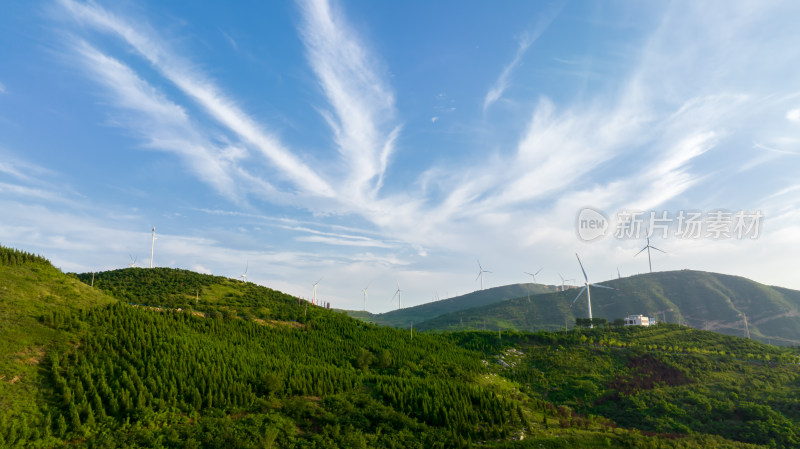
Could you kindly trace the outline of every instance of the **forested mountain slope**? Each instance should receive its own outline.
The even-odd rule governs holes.
[[[3,248],[16,256],[14,263],[0,257],[1,305],[4,349],[0,366],[0,447],[307,448],[415,448],[484,447],[488,448],[711,447],[794,447],[798,442],[798,360],[794,351],[731,337],[679,327],[621,330],[610,329],[576,330],[566,333],[417,333],[360,322],[335,311],[315,307],[274,290],[233,280],[172,269],[131,269],[95,274],[94,288],[58,271],[42,259]],[[682,409],[723,419],[717,427],[682,413]],[[91,284],[91,274],[76,276]]]
[[[601,283],[617,290],[593,288],[591,292],[593,317],[611,321],[632,314],[643,314],[673,323],[681,323],[696,328],[740,336],[745,335],[745,315],[751,337],[762,341],[788,345],[800,345],[800,292],[783,288],[767,286],[742,277],[696,271],[682,270],[639,275],[606,281]],[[582,295],[570,310],[569,305],[578,293],[576,288],[567,291],[513,299],[486,306],[443,315],[415,325],[421,329],[457,330],[462,329],[507,329],[530,330],[543,329],[554,330],[563,329],[566,323],[572,326],[577,318],[588,317],[586,295]]]

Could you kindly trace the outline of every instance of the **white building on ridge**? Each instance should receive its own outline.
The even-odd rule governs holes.
[[[631,315],[627,316],[624,320],[624,326],[651,326],[651,319],[648,317],[640,314],[638,315]],[[652,324],[656,324],[653,321]]]

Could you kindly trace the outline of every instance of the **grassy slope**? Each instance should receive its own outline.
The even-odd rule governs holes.
[[[619,289],[615,291],[596,288],[592,290],[593,317],[612,320],[632,314],[654,315],[658,312],[670,309],[665,315],[668,322],[680,322],[696,328],[707,329],[731,335],[744,335],[744,325],[740,312],[747,315],[751,336],[760,340],[793,345],[800,343],[800,292],[768,286],[740,277],[704,272],[683,270],[640,275],[606,282],[602,284]],[[526,330],[563,328],[565,320],[572,325],[575,318],[588,316],[585,295],[578,300],[571,310],[568,306],[577,295],[578,289],[533,297],[513,299],[491,305],[440,316],[417,325],[421,329],[445,329],[454,330],[467,328],[482,329],[484,318],[489,329],[515,329]]]
[[[444,314],[471,308],[485,306],[503,301],[511,298],[533,296],[555,291],[556,287],[542,284],[523,283],[485,289],[459,296],[380,314],[372,314],[362,311],[344,311],[353,318],[378,324],[396,327],[409,327],[411,323],[419,323]]]
[[[48,263],[37,262],[12,266],[0,265],[0,351],[0,424],[7,423],[21,415],[34,413],[47,399],[47,391],[42,389],[42,371],[39,364],[52,347],[77,344],[78,336],[70,332],[57,331],[42,324],[39,318],[45,314],[80,310],[115,302],[112,298],[62,273]]]

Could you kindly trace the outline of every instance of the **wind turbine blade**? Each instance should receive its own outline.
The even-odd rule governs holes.
[[[588,277],[583,266],[582,267],[582,263],[577,253],[576,252],[576,257],[578,261],[582,271],[585,279],[588,284]]]
[[[478,275],[477,275],[475,280],[478,280],[481,276],[483,272],[482,270],[480,271],[479,271]]]
[[[533,276],[535,275],[533,273],[525,272],[524,273],[525,274],[527,274]]]
[[[634,255],[634,257],[637,256],[648,248],[649,245],[643,248],[638,252]]]
[[[666,251],[664,251],[655,247],[651,246],[650,248],[651,248],[658,251],[663,252],[661,253],[666,253]]]
[[[599,284],[590,284],[590,286],[595,287],[603,288],[613,290],[617,291],[616,290],[618,289],[611,287],[606,286]]]
[[[538,275],[543,269],[543,267],[541,268],[536,272],[535,271],[534,275]]]
[[[566,281],[565,280],[561,274],[559,272],[558,274],[562,281],[562,283]]]
[[[487,273],[494,273],[491,271],[485,270],[482,272]]]
[[[586,289],[588,287],[584,286],[569,306],[571,310],[571,308],[577,300],[583,293]]]

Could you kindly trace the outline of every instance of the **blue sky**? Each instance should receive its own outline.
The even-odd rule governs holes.
[[[653,244],[667,251],[653,256],[655,270],[696,269],[745,276],[765,283],[800,289],[796,257],[800,250],[800,75],[800,30],[795,26],[800,7],[796,2],[503,2],[390,2],[313,0],[293,2],[93,2],[58,0],[5,3],[0,27],[0,243],[43,254],[65,271],[100,271],[150,262],[150,228],[157,227],[154,263],[238,278],[248,268],[248,279],[306,298],[319,278],[318,296],[338,307],[361,308],[367,284],[370,312],[388,311],[399,282],[406,306],[478,290],[478,259],[487,271],[484,287],[531,281],[525,273],[543,268],[536,281],[554,284],[580,275],[574,254],[579,253],[593,282],[647,271],[647,259],[634,256],[645,240],[605,237],[586,243],[576,233],[577,212],[588,206],[613,219],[619,210],[665,211],[673,218],[681,211],[761,211],[758,239],[654,237]]]

